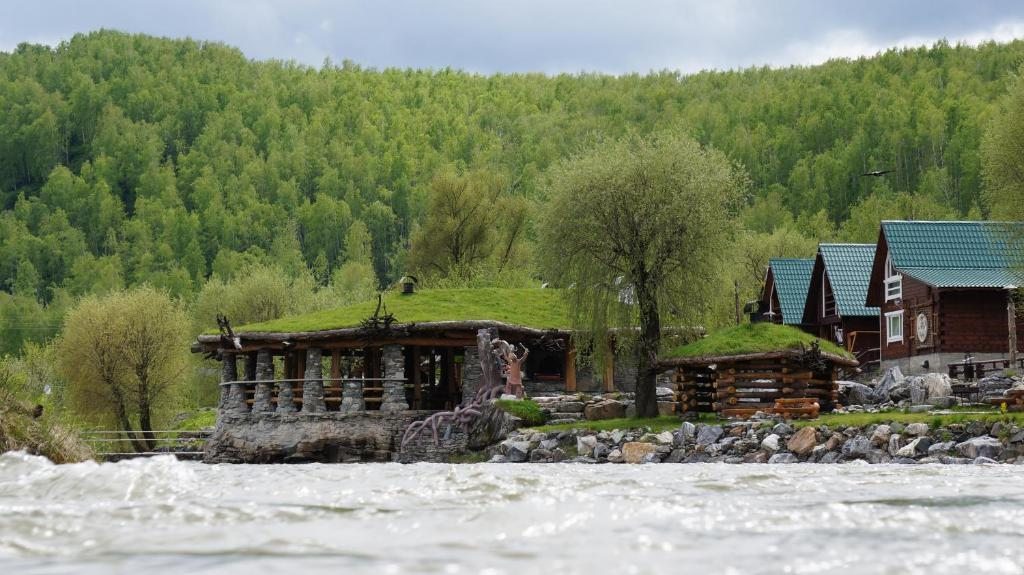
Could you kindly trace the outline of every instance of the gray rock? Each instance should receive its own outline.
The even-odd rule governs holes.
[[[539,448],[547,450],[551,450],[559,446],[559,441],[556,439],[544,439],[539,442]]]
[[[740,464],[745,463],[744,457],[736,456],[729,456],[724,459],[724,463],[729,464]]]
[[[928,448],[928,455],[931,456],[945,455],[952,451],[955,447],[956,443],[952,441],[942,442],[932,444]]]
[[[887,451],[892,455],[896,455],[902,447],[903,443],[902,437],[899,433],[890,435],[887,447]]]
[[[1012,443],[1024,443],[1024,428],[1012,434],[1009,440],[1011,444]]]
[[[774,453],[768,461],[769,464],[790,464],[799,462],[797,456],[791,453]]]
[[[529,461],[530,443],[527,441],[507,441],[502,444],[505,448],[505,455],[508,462],[515,463]]]
[[[947,397],[952,396],[952,390],[951,381],[948,375],[940,373],[929,373],[924,376],[922,382],[927,394],[927,398],[930,400],[934,398]]]
[[[561,462],[567,459],[568,457],[564,450],[559,447],[551,450],[551,462]]]
[[[978,457],[973,460],[972,463],[977,465],[982,464],[999,464],[996,460],[986,457]]]
[[[998,439],[988,436],[982,436],[969,439],[956,445],[956,449],[959,454],[967,458],[974,459],[981,457],[985,457],[995,459],[1002,453],[1004,448],[1002,444]]]
[[[896,456],[899,457],[915,457],[919,455],[923,455],[928,453],[928,449],[931,444],[931,440],[927,437],[918,437],[897,451]]]
[[[920,436],[927,435],[929,431],[929,427],[927,423],[918,422],[920,423],[912,423],[906,426],[905,431],[904,429],[906,435],[915,436]]]
[[[624,458],[620,449],[617,448],[610,451],[607,456],[607,460],[611,463],[624,463]]]
[[[707,462],[711,459],[710,456],[705,453],[694,453],[685,458],[684,463],[703,463]]]
[[[888,445],[889,439],[892,434],[891,429],[889,425],[882,424],[877,426],[869,438],[872,444],[880,447]]]
[[[539,448],[530,452],[529,457],[529,462],[548,462],[552,459],[550,450]]]
[[[764,451],[754,451],[756,452],[748,453],[743,459],[744,463],[755,463],[760,464],[767,463],[768,459],[769,459],[767,455]]]
[[[504,463],[508,460],[504,455],[495,453],[488,461],[488,463]]]
[[[597,460],[590,457],[578,456],[565,460],[566,463],[585,464],[596,464]]]
[[[878,464],[889,463],[892,459],[889,454],[879,449],[869,449],[864,456],[864,460],[872,464]]]
[[[885,374],[879,383],[875,387],[872,394],[873,403],[883,403],[891,400],[890,395],[892,389],[903,384],[905,377],[897,366],[887,370]]]
[[[891,463],[896,464],[918,464],[919,462],[913,458],[905,457],[897,457],[893,459],[892,458]]]
[[[940,456],[939,459],[940,463],[945,464],[951,464],[955,465],[960,464],[970,464],[972,461],[972,459],[956,457],[948,456]]]
[[[777,434],[773,433],[764,438],[761,443],[761,448],[769,452],[773,453],[779,450],[780,445],[779,444],[780,437]]]
[[[849,381],[837,381],[840,397],[840,402],[844,405],[862,405],[874,403],[872,396],[872,389],[868,386],[860,383]]]
[[[927,413],[933,409],[933,405],[911,405],[908,409],[908,413]],[[914,423],[910,425],[915,425]]]
[[[793,434],[793,428],[785,423],[780,423],[775,425],[772,429],[772,433],[777,435],[783,437]]]
[[[683,462],[686,458],[686,453],[685,449],[681,448],[673,449],[670,454],[662,461],[665,463],[679,463]],[[609,458],[610,461],[610,455]]]
[[[830,451],[825,453],[818,461],[818,463],[825,464],[832,464],[841,462],[843,459],[843,455],[839,452],[834,451]]]
[[[679,430],[679,434],[683,440],[691,440],[695,439],[697,431],[696,426],[692,423],[688,421],[684,421],[680,426]]]
[[[707,446],[714,443],[723,436],[724,432],[723,427],[715,425],[713,426],[705,426],[699,429],[697,437],[697,445]]]
[[[596,459],[601,459],[607,457],[611,450],[606,444],[602,443],[598,443],[594,447],[591,456]]]
[[[598,442],[597,436],[588,435],[590,436],[583,436],[577,437],[577,451],[580,456],[586,457],[591,456]]]
[[[664,431],[654,436],[654,441],[661,445],[669,445],[673,443],[673,436],[672,432],[668,431]]]
[[[859,458],[865,456],[871,448],[871,444],[870,440],[862,435],[859,435],[846,441],[841,448],[842,455],[848,458]]]
[[[646,464],[661,463],[661,455],[657,453],[649,453],[644,455],[640,462],[642,464]]]

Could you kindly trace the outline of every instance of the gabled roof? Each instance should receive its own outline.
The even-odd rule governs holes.
[[[813,258],[800,259],[796,258],[773,258],[768,261],[774,280],[774,286],[778,297],[784,325],[797,325],[801,323],[810,283],[814,262]]]
[[[878,317],[879,307],[869,307],[865,305],[874,257],[875,244],[819,244],[819,246],[804,314],[804,322],[812,322],[816,317],[816,311],[810,303],[820,301],[816,293],[810,293],[811,289],[820,291],[821,285],[820,275],[827,275],[836,303],[838,315],[844,317],[857,316]]]
[[[882,221],[881,236],[887,244],[887,252],[896,269],[929,285],[940,288],[1001,288],[1007,285],[1020,285],[1024,280],[1024,222],[933,221]]]

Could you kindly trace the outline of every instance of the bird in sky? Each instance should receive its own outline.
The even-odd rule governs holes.
[[[891,169],[886,170],[876,170],[861,174],[862,177],[866,176],[875,177],[879,177],[884,175],[896,171]]]

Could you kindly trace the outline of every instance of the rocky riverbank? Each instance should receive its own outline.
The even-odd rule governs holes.
[[[702,463],[706,462],[787,464],[792,463],[845,463],[850,462],[912,464],[936,463],[945,464],[1024,463],[1024,429],[1013,423],[977,421],[933,427],[923,422],[905,424],[894,422],[858,427],[833,428],[809,425],[797,428],[783,421],[766,419],[717,424],[682,422],[679,429],[655,433],[645,430],[596,431],[579,429],[546,433],[528,430],[515,432],[502,442],[487,449],[491,462],[652,463]]]

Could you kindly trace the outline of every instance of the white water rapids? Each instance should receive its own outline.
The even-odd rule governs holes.
[[[722,465],[417,464],[313,465],[209,465],[177,461],[170,456],[104,464],[88,463],[57,466],[40,457],[11,453],[0,456],[0,574],[221,573],[393,573],[582,574],[679,573],[1024,573],[1024,468],[1014,466]]]

